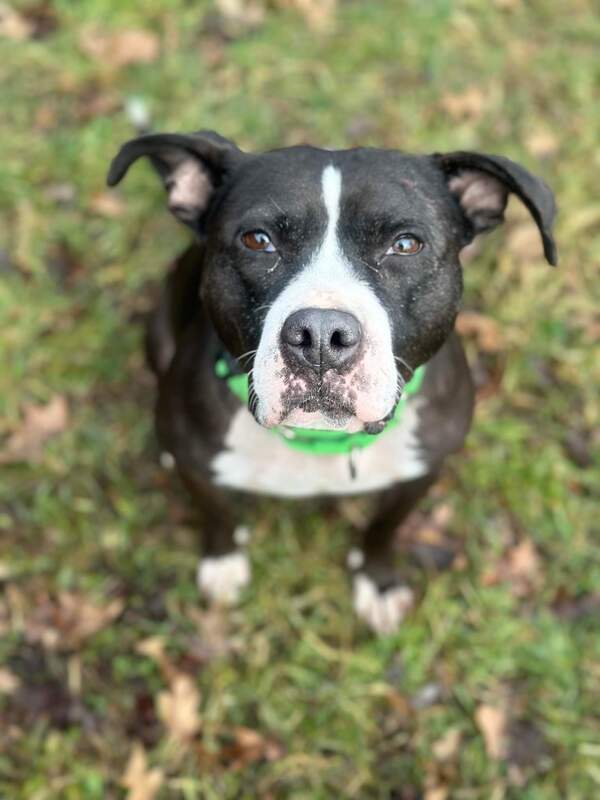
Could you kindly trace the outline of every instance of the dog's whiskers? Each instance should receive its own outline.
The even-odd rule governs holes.
[[[399,356],[394,356],[395,360],[396,360],[410,371],[411,375],[414,374],[415,370],[402,358]]]
[[[254,350],[250,350],[243,354],[237,357],[236,361],[241,362],[245,359],[249,359],[257,353],[257,349],[252,349]]]

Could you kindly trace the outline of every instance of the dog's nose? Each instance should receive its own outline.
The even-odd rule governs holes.
[[[315,372],[323,373],[331,368],[339,371],[349,368],[356,361],[362,336],[362,331],[359,321],[350,313],[334,309],[307,308],[294,312],[285,320],[281,333],[281,345],[284,357],[297,367],[304,368],[308,367]]]

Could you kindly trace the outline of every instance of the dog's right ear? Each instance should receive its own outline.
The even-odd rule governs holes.
[[[201,131],[191,134],[149,134],[132,139],[123,145],[111,163],[107,177],[108,186],[114,186],[120,182],[132,164],[140,157],[148,157],[163,181],[168,197],[168,208],[174,216],[198,233],[202,233],[202,221],[214,191],[223,181],[229,172],[244,158],[244,154],[232,142],[211,131]]]

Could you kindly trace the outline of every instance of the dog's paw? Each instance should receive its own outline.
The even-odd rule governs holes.
[[[380,635],[388,635],[395,632],[399,627],[407,613],[412,607],[414,600],[413,592],[409,587],[402,585],[397,585],[381,591],[372,579],[363,572],[358,572],[353,577],[353,604],[355,612],[374,632]]]
[[[200,560],[197,570],[197,584],[201,594],[211,601],[229,605],[235,604],[245,586],[249,583],[251,574],[249,558],[245,552],[235,551],[226,555],[218,557],[206,557]]]

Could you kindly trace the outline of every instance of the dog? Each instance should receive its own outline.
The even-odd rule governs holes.
[[[395,632],[412,603],[412,593],[394,569],[393,536],[437,478],[446,456],[461,447],[471,423],[475,393],[463,349],[453,329],[463,289],[459,253],[479,234],[500,224],[511,192],[527,207],[539,230],[547,262],[557,263],[552,230],[556,204],[547,184],[507,158],[471,152],[419,155],[372,148],[329,150],[299,145],[251,155],[211,130],[189,134],[145,134],[124,144],[110,166],[107,183],[116,186],[138,158],[147,157],[164,183],[169,211],[195,234],[195,242],[176,261],[146,332],[147,357],[158,381],[156,427],[165,466],[175,466],[201,517],[202,555],[197,574],[198,588],[208,600],[234,603],[250,578],[249,560],[243,548],[247,532],[234,498],[251,495],[299,498],[377,493],[376,512],[364,533],[361,549],[350,552],[349,562],[355,613],[379,634]]]

